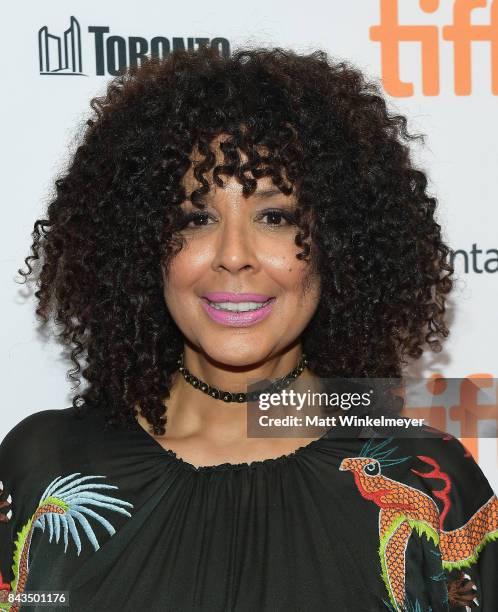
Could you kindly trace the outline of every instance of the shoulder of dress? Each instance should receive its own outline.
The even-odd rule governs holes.
[[[65,425],[75,417],[75,409],[71,406],[63,409],[48,409],[32,413],[25,417],[20,421],[10,430],[2,441],[2,445],[15,445],[24,444],[32,439],[39,440],[41,435],[49,432],[53,437],[56,433],[53,428]]]
[[[77,422],[73,406],[67,408],[42,410],[31,414],[25,417],[20,421],[9,431],[0,444],[0,469],[3,473],[8,472],[12,474],[28,474],[47,460],[50,455],[50,449],[62,442]]]
[[[411,459],[409,467],[411,473],[415,475],[420,482],[430,486],[439,499],[446,493],[456,503],[461,503],[470,508],[480,505],[495,495],[494,491],[479,465],[470,452],[459,439],[447,433],[431,428],[427,436],[404,438],[396,439],[395,443],[398,447],[399,453]]]

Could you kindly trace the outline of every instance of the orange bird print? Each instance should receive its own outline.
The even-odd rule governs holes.
[[[441,513],[433,498],[420,490],[385,476],[382,472],[383,468],[406,461],[410,457],[392,458],[397,447],[387,448],[393,438],[389,438],[377,444],[369,439],[358,456],[344,458],[338,469],[353,473],[355,484],[363,498],[379,506],[379,553],[383,579],[394,610],[404,611],[406,607],[405,580],[405,549],[414,530],[420,535],[424,534],[440,549],[443,568],[449,571],[469,566],[477,561],[478,554],[487,542],[498,538],[498,499],[494,494],[483,504],[465,524],[456,529],[448,531],[444,529],[444,521],[450,507],[449,492],[451,488],[450,478],[432,457],[418,455],[419,459],[432,467],[431,471],[422,473],[412,468],[412,472],[425,478],[437,478],[444,481],[444,489],[434,491],[434,495],[443,501],[443,509]]]

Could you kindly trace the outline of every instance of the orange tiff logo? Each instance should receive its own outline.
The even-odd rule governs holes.
[[[381,69],[384,88],[390,95],[398,97],[408,97],[414,94],[413,83],[400,80],[400,64],[399,43],[404,42],[419,42],[421,46],[422,80],[422,91],[424,95],[431,96],[439,95],[440,89],[440,57],[439,50],[440,28],[443,40],[453,43],[454,73],[454,90],[456,95],[470,95],[472,88],[472,41],[486,41],[490,43],[491,57],[491,90],[493,95],[498,95],[498,0],[493,0],[489,7],[489,25],[477,25],[471,23],[472,11],[478,8],[487,8],[488,0],[455,0],[453,6],[453,23],[442,27],[434,25],[400,25],[398,17],[398,0],[380,0],[380,24],[369,27],[371,41],[379,42],[381,47]],[[426,13],[434,13],[439,7],[439,0],[419,0],[419,7]]]
[[[491,426],[489,437],[495,438],[498,427],[498,380],[493,378],[491,374],[486,373],[478,374],[473,374],[461,379],[446,379],[440,374],[435,373],[427,380],[426,388],[432,398],[431,404],[426,406],[404,404],[402,414],[409,417],[423,419],[426,424],[447,433],[450,426],[457,423],[460,425],[460,440],[476,461],[479,461],[478,446],[480,424],[486,423]],[[454,385],[456,381],[458,385],[456,396],[456,403],[447,404],[442,398],[442,394],[446,391],[450,383]],[[488,390],[487,396],[491,402],[484,404],[478,402],[478,394],[480,390]],[[406,399],[404,391],[400,395]],[[498,445],[497,447],[497,465],[498,463]]]

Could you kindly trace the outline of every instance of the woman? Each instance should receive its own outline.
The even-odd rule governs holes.
[[[41,411],[26,418],[7,435],[0,448],[0,473],[3,489],[0,566],[5,598],[38,590],[68,592],[70,610],[330,611],[497,609],[498,502],[480,469],[457,440],[437,436],[405,439],[340,437],[332,427],[321,437],[248,437],[246,415],[249,380],[316,381],[338,377],[399,377],[406,357],[419,358],[425,347],[438,351],[446,334],[445,297],[452,287],[449,252],[434,216],[436,200],[426,192],[426,175],[411,164],[405,117],[389,113],[379,89],[349,64],[332,62],[322,51],[307,55],[277,49],[240,51],[227,60],[203,48],[195,52],[175,52],[165,61],[151,61],[112,80],[105,97],[92,100],[95,113],[67,171],[55,181],[57,190],[44,219],[36,221],[26,277],[38,278],[38,315],[61,326],[61,338],[72,348],[73,380],[81,373],[88,384],[69,408]],[[2,609],[17,611],[20,603],[4,603]]]

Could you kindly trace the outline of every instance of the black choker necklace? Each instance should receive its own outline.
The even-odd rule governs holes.
[[[301,374],[307,364],[306,355],[303,353],[296,367],[290,373],[271,384],[266,389],[245,393],[240,392],[236,393],[221,390],[211,386],[194,376],[183,364],[183,352],[178,361],[179,369],[187,383],[216,399],[220,399],[226,402],[233,402],[242,403],[250,401],[256,401],[262,393],[273,393],[278,392],[283,388],[287,386]]]

